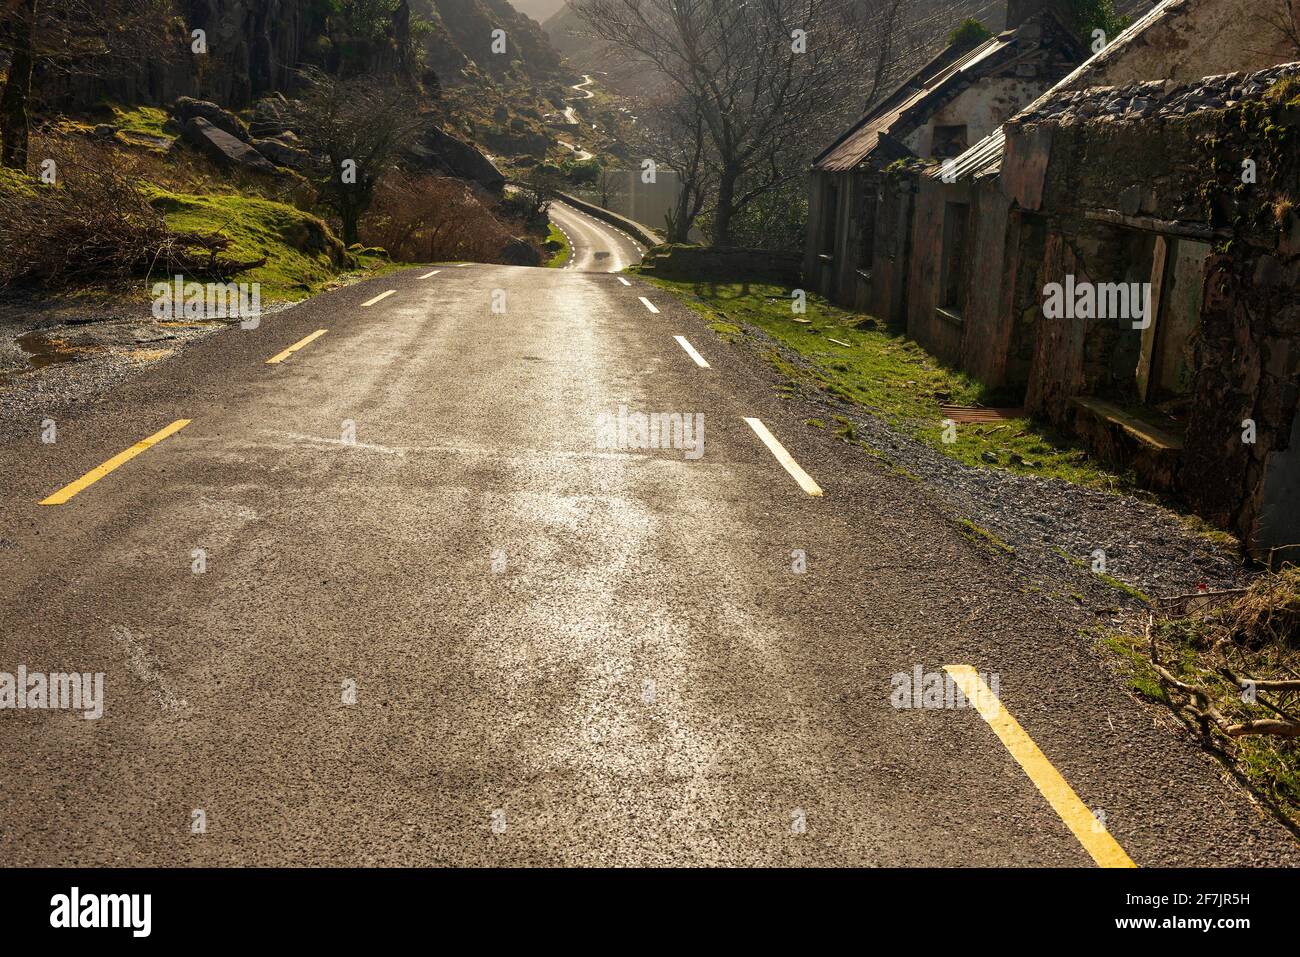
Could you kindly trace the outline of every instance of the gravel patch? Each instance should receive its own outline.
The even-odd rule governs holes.
[[[1187,519],[1168,508],[1142,499],[1081,487],[1059,479],[1026,476],[999,469],[973,467],[945,455],[858,406],[847,404],[806,383],[797,383],[805,400],[854,424],[858,438],[894,466],[917,478],[921,487],[955,520],[966,519],[995,534],[1015,550],[1014,566],[1020,575],[1051,598],[1071,597],[1099,612],[1109,607],[1136,609],[1144,603],[1092,573],[1095,550],[1105,551],[1105,573],[1152,598],[1242,586],[1253,576],[1239,559],[1192,529]],[[776,349],[785,361],[811,372],[815,368],[807,359],[748,324],[744,342],[758,353]]]
[[[36,300],[11,295],[0,299],[0,440],[38,434],[45,419],[57,420],[77,409],[96,405],[109,393],[142,370],[174,356],[193,343],[238,325],[222,321],[158,321],[152,316],[150,301],[128,296],[58,297]],[[263,318],[292,305],[287,303],[262,308]]]

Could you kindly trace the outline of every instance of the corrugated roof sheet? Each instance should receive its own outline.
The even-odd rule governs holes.
[[[1004,128],[1000,127],[955,159],[952,169],[958,179],[975,178],[998,174],[1001,168],[1006,142]],[[941,178],[950,169],[945,165],[927,171],[925,175],[935,178]]]
[[[878,148],[882,134],[887,135],[901,118],[928,98],[940,93],[1010,45],[1015,33],[1008,32],[990,39],[955,59],[951,55],[951,47],[913,77],[875,109],[867,113],[845,134],[817,158],[813,165],[815,169],[830,172],[844,172],[854,169]]]
[[[1164,0],[1124,30],[1110,45],[1089,59],[1020,112],[1025,113],[1036,111],[1062,91],[1076,87],[1081,79],[1103,62],[1117,53],[1176,8],[1177,0]],[[971,147],[956,159],[958,179],[1000,174],[1006,140],[1004,125]],[[926,174],[941,179],[943,170],[939,169]]]

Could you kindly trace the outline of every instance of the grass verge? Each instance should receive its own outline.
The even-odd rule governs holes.
[[[961,372],[943,365],[915,342],[887,330],[874,318],[843,310],[816,296],[809,296],[805,315],[794,314],[790,291],[782,286],[758,283],[721,283],[669,280],[645,274],[641,277],[679,296],[683,302],[702,316],[723,339],[739,339],[750,325],[807,360],[811,370],[796,366],[772,348],[766,357],[790,383],[813,385],[830,395],[881,417],[896,429],[967,465],[1061,479],[1082,486],[1129,493],[1135,492],[1132,475],[1119,474],[1092,460],[1086,450],[1071,438],[1042,423],[1023,418],[992,424],[958,424],[955,442],[945,443],[942,404],[1000,406],[1007,400]]]
[[[337,279],[351,265],[341,243],[319,218],[281,202],[235,194],[196,194],[176,193],[154,188],[147,191],[152,204],[163,213],[169,226],[179,231],[218,232],[232,240],[226,256],[241,260],[267,259],[262,267],[239,273],[237,281],[261,284],[262,303],[299,300],[318,292]],[[390,266],[385,259],[364,254],[353,257],[360,269],[377,270]]]
[[[549,250],[554,250],[554,254],[546,264],[547,268],[562,268],[567,264],[572,253],[571,247],[567,237],[553,222],[549,227],[549,232],[545,246]]]
[[[1277,574],[1264,576],[1244,592],[1226,596],[1186,599],[1184,606],[1155,619],[1149,635],[1105,633],[1102,643],[1119,657],[1120,667],[1133,691],[1168,706],[1221,758],[1262,795],[1277,812],[1300,828],[1300,738],[1265,734],[1234,734],[1227,731],[1257,720],[1295,724],[1300,718],[1300,690],[1270,690],[1242,683],[1246,679],[1295,683],[1300,673],[1300,569],[1289,568]],[[1185,687],[1174,686],[1153,664],[1152,652],[1161,669]],[[1199,699],[1184,689],[1194,688],[1205,697]],[[1212,711],[1221,721],[1206,716]]]

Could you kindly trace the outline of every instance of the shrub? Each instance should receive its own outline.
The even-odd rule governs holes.
[[[462,181],[445,177],[394,172],[385,177],[377,189],[371,210],[361,224],[361,233],[365,243],[384,247],[395,261],[428,262],[455,260],[499,261],[502,252],[514,239],[511,229],[493,213],[471,186]]]
[[[24,281],[52,288],[96,281],[119,281],[153,272],[168,274],[176,272],[221,279],[260,263],[234,261],[221,257],[230,241],[216,233],[179,232],[169,228],[162,213],[152,206],[138,179],[106,149],[84,145],[81,150],[56,157],[57,183],[24,190],[0,190],[0,247],[6,251],[0,262],[0,285]]]

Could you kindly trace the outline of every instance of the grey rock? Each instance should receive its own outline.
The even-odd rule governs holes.
[[[440,172],[459,178],[473,181],[498,194],[504,190],[505,177],[485,155],[472,145],[465,143],[435,127],[430,127],[407,151],[406,158],[409,164],[419,169]]]
[[[536,248],[524,240],[513,239],[501,250],[500,257],[506,265],[525,266],[541,266],[541,257]]]
[[[297,170],[305,168],[310,163],[310,154],[306,151],[283,141],[279,138],[269,138],[265,139],[254,139],[251,145],[263,156],[277,166]]]
[[[245,124],[235,115],[212,102],[185,97],[180,97],[171,110],[183,129],[192,118],[201,118],[211,125],[245,143],[250,143],[251,137]]]
[[[186,122],[182,135],[185,140],[198,148],[213,161],[223,165],[241,168],[258,173],[274,174],[278,171],[275,166],[251,146],[225,131],[218,128],[203,118],[196,116]]]

